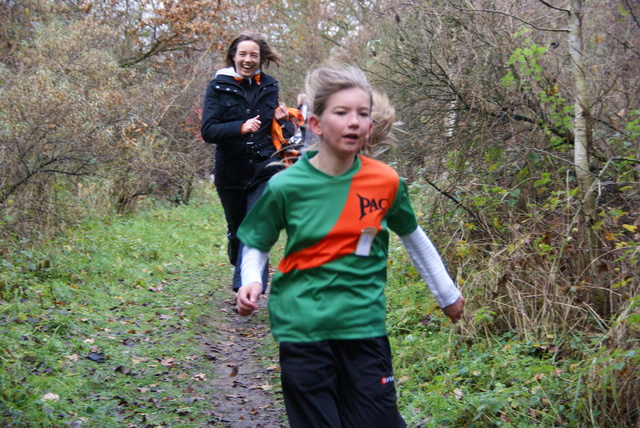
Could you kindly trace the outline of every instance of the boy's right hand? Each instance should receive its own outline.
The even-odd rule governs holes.
[[[254,282],[247,284],[240,287],[236,295],[236,300],[238,312],[242,316],[247,316],[257,309],[257,305],[256,303],[262,292],[262,285],[258,282]]]

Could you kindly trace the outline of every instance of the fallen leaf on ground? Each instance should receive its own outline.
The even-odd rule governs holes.
[[[231,377],[235,377],[238,373],[238,366],[233,366],[231,372],[229,376]]]
[[[59,395],[52,393],[47,393],[40,399],[47,401],[58,401],[60,397],[59,396]]]

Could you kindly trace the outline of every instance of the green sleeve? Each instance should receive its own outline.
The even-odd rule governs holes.
[[[281,194],[268,183],[263,194],[252,208],[243,221],[237,233],[238,238],[242,241],[245,246],[257,249],[263,252],[268,252],[271,248],[278,240],[280,231],[284,228],[284,201]]]
[[[392,206],[387,215],[387,222],[388,228],[400,236],[404,236],[413,232],[418,226],[418,224],[409,198],[407,186],[404,180],[400,179],[398,190]]]

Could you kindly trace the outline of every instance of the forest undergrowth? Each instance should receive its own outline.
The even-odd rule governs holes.
[[[35,248],[16,244],[3,246],[0,261],[0,427],[220,427],[281,426],[283,418],[275,344],[269,335],[266,309],[245,320],[231,312],[224,216],[209,183],[198,184],[188,206],[148,201],[136,212],[82,222],[65,236]],[[621,339],[614,337],[615,323],[606,323],[601,330],[548,324],[540,312],[564,309],[563,301],[537,307],[529,288],[515,286],[516,266],[511,258],[480,257],[478,246],[439,234],[431,209],[435,201],[417,183],[410,187],[416,211],[468,301],[466,316],[454,326],[441,313],[395,236],[390,243],[388,302],[388,329],[392,346],[401,410],[410,427],[591,427],[638,426],[637,393],[640,354],[637,350],[638,302],[631,302],[623,324],[629,331]],[[542,274],[530,268],[526,280],[534,290]],[[518,257],[516,242],[508,251]]]

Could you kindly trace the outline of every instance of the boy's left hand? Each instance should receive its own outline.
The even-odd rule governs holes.
[[[454,303],[441,309],[445,315],[454,323],[460,320],[463,314],[464,310],[465,301],[464,297],[460,296]]]

